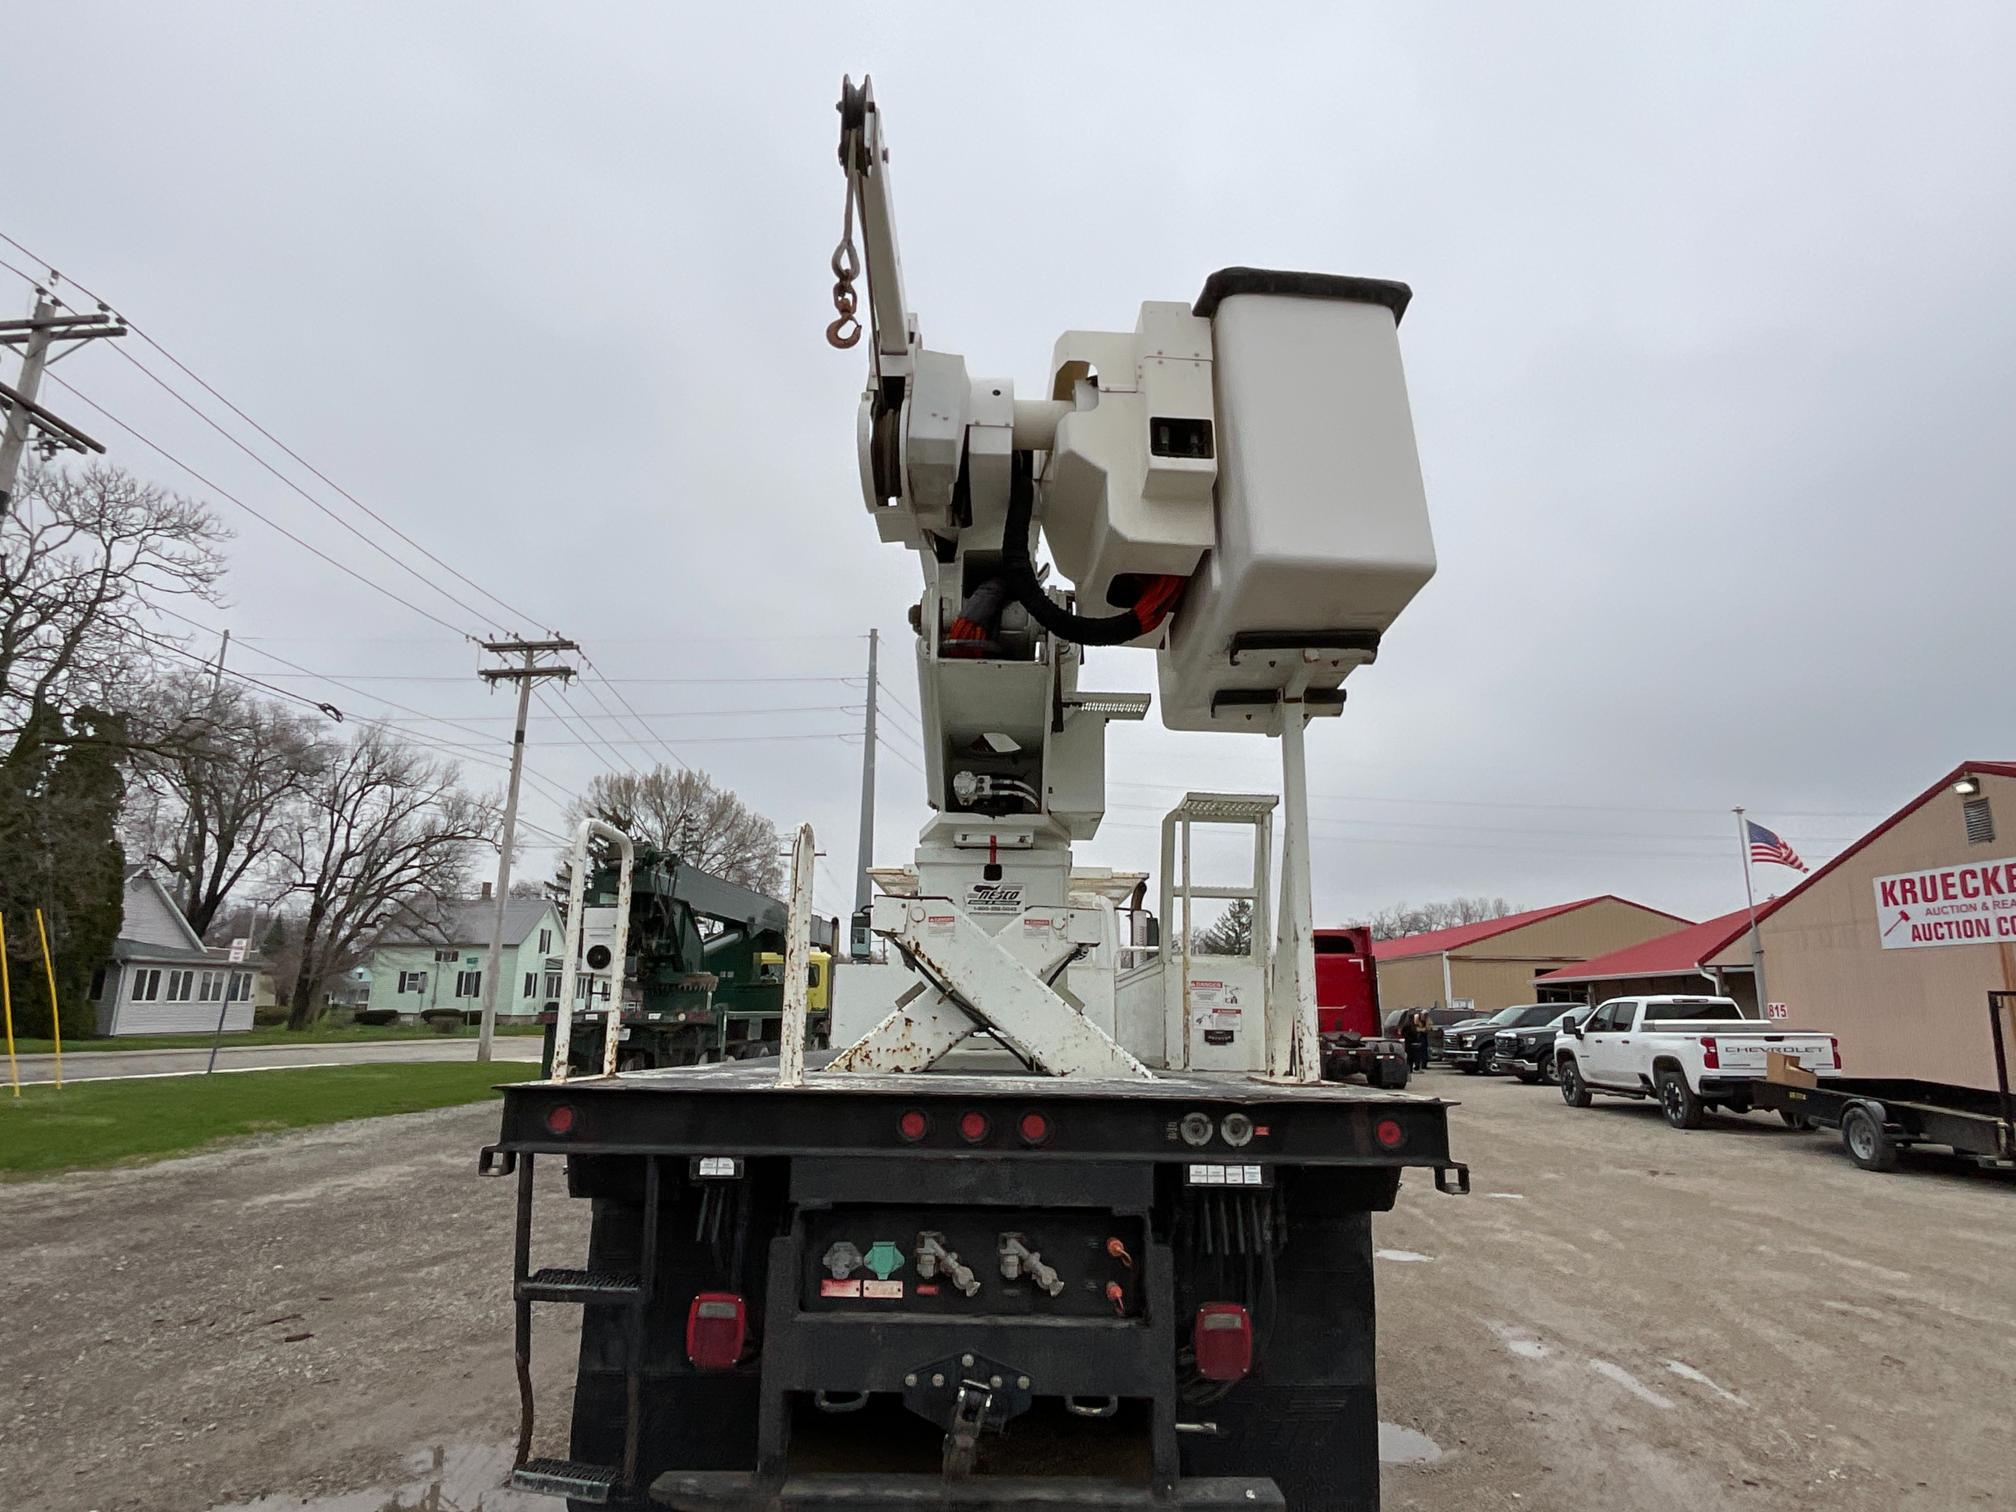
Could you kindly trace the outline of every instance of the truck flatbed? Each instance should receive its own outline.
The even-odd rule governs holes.
[[[515,1153],[907,1156],[927,1152],[1053,1160],[1153,1159],[1175,1161],[1429,1167],[1442,1187],[1467,1190],[1468,1169],[1449,1157],[1445,1100],[1430,1096],[1337,1083],[1287,1083],[1234,1075],[1163,1073],[1150,1080],[1056,1078],[1016,1072],[809,1073],[803,1086],[778,1086],[776,1061],[751,1061],[508,1084],[498,1150]],[[985,1125],[962,1125],[975,1112]]]

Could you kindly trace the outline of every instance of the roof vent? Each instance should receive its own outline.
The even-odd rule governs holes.
[[[1966,799],[1963,805],[1964,821],[1967,840],[1970,845],[1992,843],[1996,838],[1989,800],[1985,797]]]

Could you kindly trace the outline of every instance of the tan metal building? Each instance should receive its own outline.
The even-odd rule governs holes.
[[[1785,1005],[1790,1026],[1839,1035],[1845,1075],[1919,1080],[1983,1089],[1997,1086],[1987,1005],[1989,991],[2016,990],[2016,762],[1972,762],[1957,768],[1782,897],[1758,908],[1767,999]],[[1748,966],[1748,937],[1740,934],[1708,964],[1711,968]]]
[[[1693,995],[1708,993],[1732,998],[1750,1015],[1758,1015],[1751,962],[1746,952],[1740,963],[1719,963],[1733,940],[1748,941],[1748,909],[1741,909],[1580,963],[1541,974],[1534,981],[1536,1000],[1598,1004],[1610,998],[1668,994]]]
[[[1689,920],[1612,895],[1603,895],[1463,926],[1377,942],[1374,948],[1382,1010],[1457,1007],[1480,1013],[1535,1000],[1534,976],[1669,933]]]

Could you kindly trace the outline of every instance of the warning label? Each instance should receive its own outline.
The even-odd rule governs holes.
[[[877,1300],[900,1300],[904,1293],[904,1282],[900,1280],[871,1280],[862,1281],[860,1294],[866,1299]]]
[[[956,916],[948,915],[929,915],[926,919],[926,933],[932,935],[949,935],[954,932],[956,925]]]
[[[1209,1027],[1222,1030],[1236,1030],[1241,1026],[1243,1011],[1239,989],[1236,985],[1214,979],[1191,979],[1189,984],[1191,1011],[1197,1022],[1202,1023],[1209,1019]]]
[[[820,1294],[822,1298],[858,1298],[862,1296],[863,1283],[859,1280],[836,1280],[828,1278],[821,1281]]]

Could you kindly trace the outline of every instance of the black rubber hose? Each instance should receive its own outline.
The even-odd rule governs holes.
[[[1034,503],[1033,460],[1029,451],[1015,451],[1012,462],[1011,487],[1002,550],[1002,579],[1011,596],[1046,630],[1064,640],[1087,646],[1122,645],[1146,633],[1137,612],[1130,610],[1104,617],[1087,617],[1070,612],[1050,599],[1037,579],[1029,545]]]

